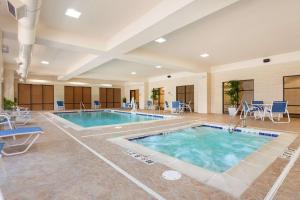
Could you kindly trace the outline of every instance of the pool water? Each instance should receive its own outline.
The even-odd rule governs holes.
[[[168,155],[184,161],[207,169],[216,172],[224,172],[239,163],[243,159],[271,140],[271,137],[261,136],[257,136],[252,134],[236,133],[231,134],[226,130],[199,126],[201,127],[188,128],[176,131],[166,134],[155,135],[131,140],[131,141],[142,145],[151,149]]]
[[[162,119],[164,118],[160,116],[150,115],[133,114],[124,112],[116,112],[106,111],[102,110],[104,111],[84,112],[72,112],[54,113],[57,115],[69,121],[82,127],[89,127],[98,126],[113,125],[129,123],[138,122],[142,122],[156,120]]]

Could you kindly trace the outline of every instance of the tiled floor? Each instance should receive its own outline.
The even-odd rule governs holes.
[[[235,199],[228,194],[199,182],[185,175],[179,181],[167,181],[161,178],[161,173],[169,168],[159,163],[150,166],[136,160],[126,154],[126,150],[106,140],[107,139],[123,135],[128,135],[151,130],[164,129],[185,124],[192,123],[196,120],[224,123],[229,121],[228,116],[218,115],[184,114],[182,119],[155,122],[145,125],[136,125],[124,126],[120,129],[110,128],[76,131],[51,118],[45,113],[35,113],[32,125],[40,125],[46,131],[27,154],[11,157],[3,157],[0,162],[0,187],[6,199],[107,199],[155,199],[155,194],[166,199]],[[242,199],[263,199],[266,194],[288,161],[280,158],[270,165],[240,197]],[[278,192],[276,199],[299,199],[300,177],[300,163],[299,158],[287,178]],[[269,121],[264,122],[248,120],[248,126],[291,132],[295,134],[300,134],[300,119],[293,119],[290,125],[282,124],[273,124]],[[297,149],[300,145],[300,136],[290,146]]]

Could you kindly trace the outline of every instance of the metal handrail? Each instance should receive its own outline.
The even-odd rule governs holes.
[[[86,109],[84,104],[81,100],[80,105],[80,110],[81,110],[85,111]]]

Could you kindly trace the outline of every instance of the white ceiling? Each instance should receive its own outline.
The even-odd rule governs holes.
[[[43,0],[41,13],[38,27],[36,44],[33,50],[32,63],[29,70],[32,74],[77,77],[95,79],[127,81],[142,81],[151,77],[186,71],[194,72],[209,71],[212,66],[220,65],[262,57],[291,52],[300,50],[300,0],[294,0],[277,1],[271,0],[174,0],[84,0]],[[14,59],[18,54],[18,45],[16,37],[17,23],[8,15],[4,5],[5,0],[0,0],[0,29],[4,31],[4,45],[8,45],[10,49],[10,54],[4,54],[4,62],[9,63],[15,63]],[[79,20],[67,17],[63,14],[67,8],[73,8],[83,13]],[[160,44],[150,41],[161,36],[165,37],[167,42]],[[50,65],[40,65],[41,60],[48,60]],[[106,43],[111,43],[112,50],[105,49]],[[209,53],[210,57],[204,58],[199,56],[203,53]],[[154,65],[162,65],[163,69],[156,69]],[[129,73],[133,71],[138,72],[134,76]]]
[[[33,74],[52,75],[59,76],[63,74],[68,72],[71,68],[77,67],[96,57],[96,55],[82,53],[80,52],[67,50],[59,48],[54,48],[36,44],[33,48],[31,63],[29,70],[29,72]],[[18,56],[18,44],[17,40],[11,39],[4,39],[2,44],[9,47],[9,53],[3,53],[4,61],[9,64],[16,65],[16,61],[15,60]],[[41,61],[48,61],[50,65],[45,65],[41,64]]]
[[[167,42],[162,44],[152,42],[130,53],[156,54],[165,57],[169,57],[196,62],[201,66],[208,66],[219,65],[261,57],[296,51],[300,50],[300,0],[294,0],[276,1],[272,0],[244,0],[221,10],[207,17],[170,34],[166,35]],[[211,56],[204,59],[200,55],[207,52]]]
[[[90,37],[101,43],[105,43],[109,38],[146,13],[162,0],[62,0],[43,0],[40,18],[40,23],[44,24],[51,28],[56,30],[73,34],[80,35],[83,37]],[[67,8],[74,8],[82,13],[79,19],[69,18],[64,15]]]
[[[153,77],[163,75],[165,75],[176,72],[179,70],[170,69],[165,66],[163,66],[159,69],[155,68],[155,65],[149,65],[141,64],[133,62],[126,61],[115,59],[96,68],[79,76],[79,78],[86,78],[97,79],[108,80],[131,81],[146,81],[149,77]],[[132,75],[131,72],[136,72],[136,75]]]

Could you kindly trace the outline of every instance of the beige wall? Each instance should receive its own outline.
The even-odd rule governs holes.
[[[169,79],[164,79],[155,81],[151,81],[149,82],[148,91],[148,95],[146,101],[151,98],[150,97],[151,91],[153,88],[164,88],[165,92],[165,100],[169,102],[170,105],[172,103],[171,102],[176,100],[176,86],[189,85],[194,85],[194,106],[195,112],[203,113],[207,113],[209,111],[207,110],[208,98],[207,94],[208,80],[207,73],[200,73],[202,74],[197,74],[186,76],[180,77],[180,76],[176,78],[176,76]]]
[[[209,88],[211,88],[210,92],[211,94],[211,109],[210,107],[212,113],[222,113],[222,82],[233,80],[239,80],[254,79],[254,98],[257,100],[263,100],[267,103],[270,103],[274,100],[283,100],[283,76],[292,75],[300,75],[300,61],[295,61],[289,63],[269,65],[263,65],[255,67],[245,68],[241,68],[237,70],[226,71],[216,72],[212,73],[210,77],[211,79]]]

